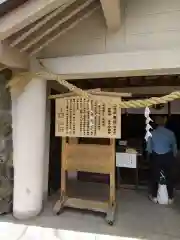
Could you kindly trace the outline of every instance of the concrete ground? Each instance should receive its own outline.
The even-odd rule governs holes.
[[[173,206],[163,206],[154,204],[148,200],[146,191],[138,190],[119,190],[117,194],[118,204],[116,219],[114,226],[110,226],[105,222],[103,214],[97,214],[90,212],[68,209],[67,209],[59,216],[54,216],[52,212],[52,207],[55,200],[54,198],[45,205],[45,208],[41,215],[33,219],[26,221],[19,221],[15,220],[10,216],[1,217],[0,226],[0,239],[5,240],[34,240],[38,239],[61,240],[85,240],[139,240],[143,239],[148,240],[176,240],[180,239],[180,195],[177,194],[175,202]],[[86,192],[91,194],[91,188],[87,187]],[[101,192],[102,188],[97,191]],[[19,228],[16,231],[15,228]]]

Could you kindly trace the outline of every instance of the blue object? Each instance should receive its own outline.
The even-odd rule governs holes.
[[[177,148],[176,139],[174,133],[168,129],[162,126],[158,126],[152,133],[152,137],[149,137],[147,144],[147,149],[148,153],[150,153],[154,152],[158,154],[164,154],[169,152],[173,152],[174,156],[176,156],[177,152]]]

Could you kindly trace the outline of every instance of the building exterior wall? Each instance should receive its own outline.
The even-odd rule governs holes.
[[[179,48],[180,38],[180,0],[137,0],[123,0],[121,5],[122,17],[122,25],[120,30],[116,33],[108,32],[106,28],[102,10],[98,10],[89,18],[83,21],[77,26],[55,41],[42,51],[40,55],[48,57],[79,55],[96,54],[104,53],[141,51],[148,50],[158,50]]]
[[[89,18],[83,21],[73,29],[60,37],[47,47],[39,55],[46,58],[49,57],[75,56],[99,54],[112,53],[122,53],[122,62],[119,62],[123,69],[124,53],[133,52],[137,53],[142,51],[163,50],[172,50],[179,47],[180,37],[180,1],[178,0],[130,0],[122,0],[121,10],[122,12],[122,25],[120,31],[113,33],[108,31],[106,27],[102,10],[98,10]],[[60,68],[60,73],[70,73],[66,63],[70,61],[67,58],[67,61],[64,65],[60,62],[52,63],[53,67],[49,63],[46,65],[56,72],[54,69]],[[44,175],[46,179],[44,182],[44,192],[47,192],[47,170],[48,162],[45,167],[46,169]],[[178,113],[180,112],[179,106],[177,103],[177,109],[172,104],[172,111]],[[131,110],[139,113],[143,113],[144,109],[139,109],[137,110]],[[151,60],[156,58],[155,54],[151,52]],[[160,112],[163,113],[167,113],[167,106]],[[72,64],[77,69],[76,60],[75,58]],[[83,69],[83,65],[79,64],[80,68]],[[126,67],[129,66],[129,59],[127,63]],[[142,56],[140,53],[139,62]],[[100,64],[97,61],[94,65]]]

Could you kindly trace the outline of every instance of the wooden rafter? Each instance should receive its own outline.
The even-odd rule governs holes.
[[[76,20],[72,23],[66,28],[59,32],[57,32],[57,34],[47,39],[48,40],[38,46],[30,52],[30,56],[32,56],[39,52],[40,51],[45,47],[47,46],[53,41],[64,34],[68,31],[72,29],[77,25],[83,20],[87,18],[93,14],[93,13],[101,7],[99,6],[101,5],[97,4],[89,10],[81,17]]]
[[[7,38],[11,35],[25,27],[41,18],[58,7],[68,2],[68,0],[40,0],[32,1],[34,0],[29,0],[28,2],[23,5],[23,7],[20,6],[20,7],[7,14],[3,17],[0,20],[0,39],[3,40]]]
[[[7,0],[3,2],[1,1],[2,2],[0,6],[0,18],[12,11],[18,7],[22,5],[28,1],[29,0]]]
[[[16,46],[17,45],[21,42],[23,41],[27,38],[34,32],[41,28],[43,26],[49,21],[55,17],[61,12],[69,5],[73,3],[76,0],[72,0],[67,3],[63,4],[63,5],[56,9],[48,15],[46,16],[31,28],[27,31],[25,32],[17,38],[15,40],[14,39],[10,45],[12,47]]]
[[[64,17],[58,21],[50,28],[49,28],[41,33],[36,37],[34,38],[29,42],[22,48],[21,49],[20,51],[23,52],[27,50],[37,43],[47,35],[54,31],[56,29],[61,25],[68,21],[70,19],[78,13],[89,6],[93,1],[94,3],[94,0],[88,0],[86,1],[77,8],[72,11]]]
[[[4,43],[0,43],[0,63],[7,67],[12,68],[28,69],[29,65],[29,58],[27,54],[28,53],[20,53],[18,49],[9,47],[8,45]]]
[[[119,30],[119,29],[121,25],[121,11],[120,0],[100,0],[102,7],[104,15],[106,22],[106,24],[109,30]]]

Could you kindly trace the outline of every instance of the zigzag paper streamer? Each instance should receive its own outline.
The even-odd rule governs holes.
[[[150,124],[148,123],[153,122],[153,120],[149,117],[147,117],[146,120],[146,124]]]
[[[146,107],[145,110],[144,115],[146,119],[146,129],[145,127],[146,131],[145,137],[146,143],[148,141],[149,137],[152,137],[152,135],[150,131],[152,128],[152,127],[149,123],[154,121],[150,118],[149,113],[150,115],[150,111],[149,107]]]

